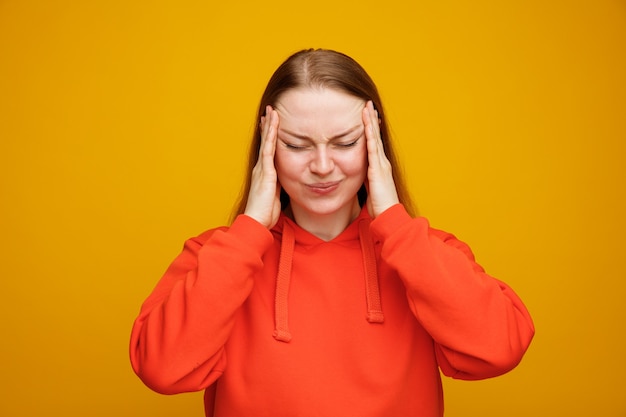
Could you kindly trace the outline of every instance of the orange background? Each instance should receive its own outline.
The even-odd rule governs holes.
[[[346,52],[364,65],[381,89],[412,189],[421,211],[437,227],[451,231],[471,245],[482,265],[515,288],[532,311],[538,335],[521,365],[507,376],[480,382],[445,381],[447,417],[587,416],[626,417],[623,376],[626,372],[626,267],[624,251],[626,200],[626,3],[622,1],[403,1],[230,2],[188,1],[0,1],[0,242],[2,297],[0,316],[2,371],[0,415],[5,416],[202,416],[201,393],[166,397],[151,392],[132,374],[127,353],[129,331],[140,306],[186,238],[225,222],[240,185],[256,104],[273,69],[292,52],[305,47],[326,47]]]

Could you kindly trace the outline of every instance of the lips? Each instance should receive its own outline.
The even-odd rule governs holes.
[[[306,186],[313,192],[319,194],[328,194],[332,192],[337,189],[340,183],[340,181],[334,181],[332,182],[317,183],[309,184]]]

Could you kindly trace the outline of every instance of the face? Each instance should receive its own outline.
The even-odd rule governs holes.
[[[299,212],[308,216],[330,215],[349,212],[358,206],[356,193],[365,181],[367,166],[367,155],[362,112],[366,101],[337,90],[304,88],[291,90],[281,96],[275,107],[279,115],[279,126],[275,157],[275,163],[279,181],[284,191],[289,195],[291,206],[295,216]]]

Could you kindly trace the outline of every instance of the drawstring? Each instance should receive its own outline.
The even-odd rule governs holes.
[[[276,283],[275,304],[275,328],[273,336],[277,341],[289,342],[292,336],[288,326],[288,296],[290,283],[292,262],[295,244],[295,237],[293,228],[288,222],[284,222]],[[361,219],[359,223],[359,235],[365,275],[365,292],[367,308],[366,320],[371,323],[384,323],[384,316],[382,310],[380,293],[374,245],[369,232],[369,223],[367,219]]]
[[[363,260],[365,275],[365,284],[367,308],[367,320],[371,323],[384,323],[384,316],[382,310],[379,285],[378,279],[375,253],[373,243],[369,231],[369,222],[364,219],[359,222],[359,234],[361,247],[363,256]]]
[[[278,272],[276,283],[275,306],[275,330],[273,335],[276,340],[284,342],[289,342],[292,336],[288,328],[288,296],[291,273],[292,259],[295,243],[294,232],[288,222],[284,222],[283,232],[281,244]]]

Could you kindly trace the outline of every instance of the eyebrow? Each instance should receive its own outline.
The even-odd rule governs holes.
[[[337,134],[328,139],[329,141],[333,141],[344,137],[354,132],[359,129],[362,125],[360,124],[355,126]],[[280,131],[293,137],[301,140],[314,141],[311,137],[293,132],[288,130],[279,128]]]

